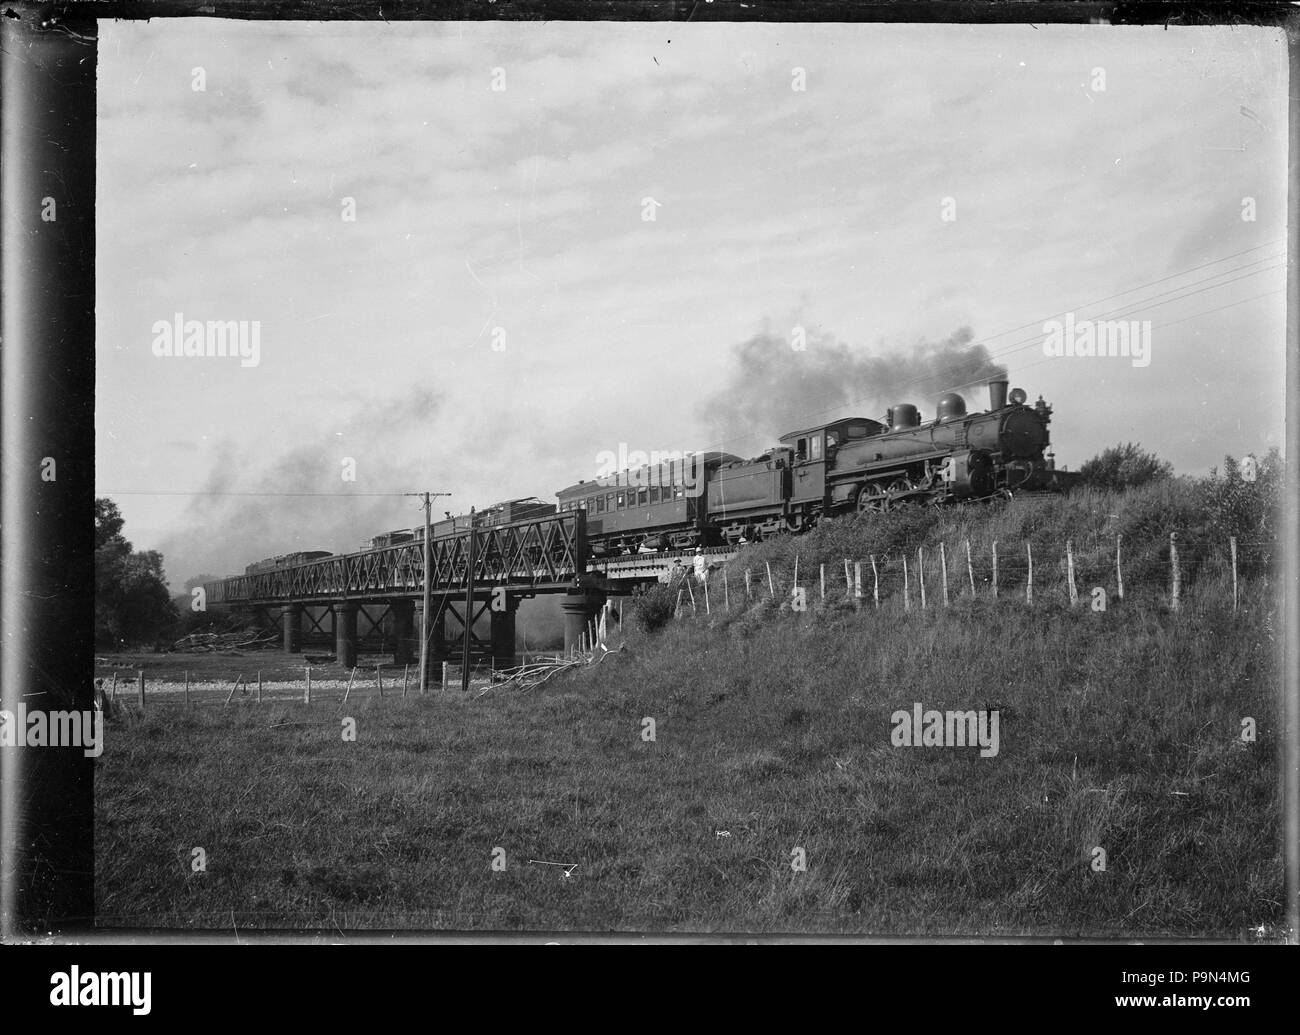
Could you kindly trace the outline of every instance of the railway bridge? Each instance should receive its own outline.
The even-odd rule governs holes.
[[[449,621],[460,626],[453,639],[461,643],[468,625],[472,655],[490,656],[498,668],[516,665],[515,618],[520,601],[540,595],[561,595],[566,651],[575,648],[582,633],[610,596],[629,594],[639,585],[664,578],[673,567],[692,563],[688,551],[592,559],[587,538],[585,511],[575,510],[508,524],[467,530],[430,540],[428,574],[431,617],[427,657],[432,671],[449,656],[446,632]],[[424,543],[418,540],[212,581],[203,585],[209,610],[246,611],[267,627],[282,632],[285,651],[300,652],[305,642],[333,641],[340,665],[355,666],[358,645],[362,640],[393,651],[396,665],[414,663],[419,653],[417,614],[425,592]],[[485,642],[472,629],[487,613],[491,632]],[[735,551],[710,549],[710,564],[729,559]]]

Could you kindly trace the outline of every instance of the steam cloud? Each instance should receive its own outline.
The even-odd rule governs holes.
[[[363,492],[417,489],[424,483],[423,472],[395,450],[394,443],[414,429],[427,429],[438,414],[442,400],[429,388],[417,387],[398,400],[381,404],[363,403],[335,423],[346,431],[344,437],[323,430],[316,442],[304,443],[279,455],[268,466],[258,457],[229,450],[219,458],[202,489],[187,508],[178,533],[159,543],[174,584],[193,573],[240,574],[248,563],[267,557],[303,550],[355,551],[367,537],[392,528],[412,526],[423,519],[413,500],[396,497],[359,495]],[[344,456],[356,459],[357,481],[345,483],[341,477]]]
[[[765,447],[790,431],[847,416],[867,416],[881,420],[886,409],[898,402],[912,401],[931,417],[935,398],[947,389],[964,393],[972,410],[983,406],[977,386],[966,384],[1005,374],[1005,367],[993,361],[984,345],[974,344],[972,331],[964,326],[940,342],[919,341],[910,351],[873,355],[858,351],[822,332],[808,332],[805,350],[795,351],[788,334],[775,332],[767,322],[759,333],[734,347],[734,369],[724,384],[701,405],[698,416],[712,429],[724,450],[732,452]]]

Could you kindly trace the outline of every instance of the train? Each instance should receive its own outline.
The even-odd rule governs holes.
[[[940,396],[930,421],[911,403],[897,403],[879,419],[848,417],[789,432],[761,456],[747,459],[720,450],[651,457],[652,463],[571,484],[557,491],[555,504],[531,497],[501,501],[473,515],[476,529],[584,510],[588,542],[594,557],[757,542],[774,535],[801,532],[834,515],[883,513],[903,507],[977,503],[1029,494],[1064,492],[1077,480],[1077,473],[1056,469],[1049,430],[1053,410],[1041,397],[1030,407],[1026,392],[999,376],[987,381],[989,408],[970,413],[965,397],[953,391]],[[387,532],[366,541],[364,550],[423,541],[423,525]],[[431,525],[431,538],[438,539],[469,529],[470,515],[447,516]],[[248,574],[331,555],[313,550],[249,565]]]
[[[291,567],[334,555],[328,551],[298,551],[258,561],[248,565],[245,574],[250,575]]]
[[[1016,493],[1065,492],[1078,475],[1056,469],[1048,430],[1053,409],[1041,397],[1030,407],[1024,389],[1009,390],[1005,378],[988,381],[989,409],[971,413],[963,396],[951,391],[938,399],[934,418],[927,421],[915,405],[903,402],[890,408],[881,421],[860,417],[845,418],[784,434],[776,447],[750,460],[719,452],[690,455],[689,461],[662,463],[570,485],[558,492],[559,511],[586,510],[588,538],[595,553],[630,553],[755,542],[777,534],[807,530],[824,517],[853,513],[880,513],[902,507],[1009,499]]]

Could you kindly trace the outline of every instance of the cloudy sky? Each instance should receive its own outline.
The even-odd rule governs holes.
[[[573,23],[278,24],[182,19],[100,24],[98,159],[97,493],[117,500],[136,547],[163,549],[172,584],[292,549],[353,549],[370,534],[419,520],[414,501],[374,494],[431,489],[454,494],[436,508],[460,512],[510,496],[541,495],[596,473],[601,450],[719,448],[749,456],[791,428],[911,399],[932,414],[934,397],[994,363],[1053,406],[1057,463],[1073,467],[1115,442],[1137,441],[1191,474],[1282,441],[1287,67],[1283,33],[1273,30],[1022,26],[842,26]],[[1151,360],[1045,355],[1043,323],[1066,314],[1151,321]],[[155,356],[153,325],[180,313],[187,319],[260,321],[260,360]],[[962,387],[975,409],[985,393]]]

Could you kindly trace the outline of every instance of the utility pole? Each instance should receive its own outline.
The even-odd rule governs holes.
[[[431,589],[429,574],[431,565],[431,499],[436,496],[450,496],[450,493],[405,493],[404,495],[423,497],[424,517],[422,578],[423,587],[420,646],[419,676],[419,689],[421,694],[426,693],[428,688],[428,652],[430,625]]]
[[[462,692],[468,694],[470,679],[470,666],[473,613],[474,572],[476,561],[475,509],[471,507],[469,518],[469,534],[467,554],[467,585],[465,611],[462,672]]]

